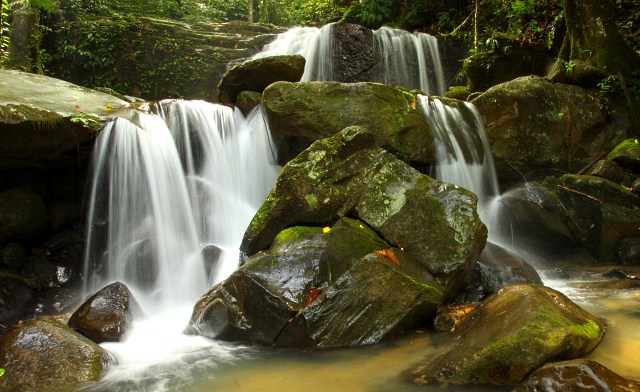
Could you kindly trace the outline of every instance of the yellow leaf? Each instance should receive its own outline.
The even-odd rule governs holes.
[[[324,227],[323,229],[323,233],[325,233],[325,234],[331,231],[331,228],[329,227]]]

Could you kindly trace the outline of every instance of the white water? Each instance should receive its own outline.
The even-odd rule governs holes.
[[[374,42],[372,49],[374,53],[374,77],[373,81],[413,89],[419,89],[428,94],[442,95],[446,90],[443,70],[440,59],[437,39],[430,35],[422,33],[410,33],[402,30],[384,27],[373,32]],[[278,35],[274,41],[264,46],[262,50],[253,57],[258,58],[278,55],[299,54],[306,58],[305,70],[301,81],[334,81],[334,74],[333,55],[334,47],[333,34],[334,24],[329,24],[321,28],[309,27],[296,27]]]
[[[129,287],[145,312],[145,318],[135,321],[131,332],[123,343],[104,344],[118,357],[120,365],[112,372],[111,377],[132,376],[158,364],[168,364],[193,351],[214,349],[215,344],[202,338],[186,336],[182,334],[196,300],[215,283],[225,278],[238,267],[240,242],[246,227],[274,184],[279,168],[273,164],[267,129],[259,107],[245,119],[240,113],[229,108],[200,101],[162,101],[157,106],[158,115],[130,111],[109,122],[98,137],[94,153],[85,268],[85,291],[88,295],[115,281],[121,281]]]

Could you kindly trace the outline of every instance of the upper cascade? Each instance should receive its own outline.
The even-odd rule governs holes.
[[[309,27],[296,27],[278,35],[274,41],[266,45],[253,58],[290,54],[301,54],[307,61],[302,81],[332,81],[347,82],[370,81],[413,89],[418,89],[429,95],[442,95],[447,90],[440,58],[437,39],[425,33],[411,33],[403,30],[386,27],[373,31],[353,25],[335,23],[326,25],[321,28]],[[348,49],[341,38],[344,35],[358,35],[360,39],[350,40]],[[343,67],[354,67],[350,72],[344,72]]]

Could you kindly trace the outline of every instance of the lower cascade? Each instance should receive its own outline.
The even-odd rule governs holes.
[[[226,276],[238,266],[238,246],[247,224],[272,186],[279,169],[272,164],[268,133],[261,112],[257,109],[246,119],[238,112],[226,107],[199,101],[162,101],[156,106],[157,115],[131,111],[124,117],[117,117],[107,124],[97,140],[94,155],[92,182],[89,200],[89,219],[85,271],[87,292],[93,292],[110,282],[123,281],[145,302],[156,305],[194,300],[213,284]]]

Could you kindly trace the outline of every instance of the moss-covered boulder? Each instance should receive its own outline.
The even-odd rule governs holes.
[[[249,91],[262,92],[266,87],[275,82],[279,81],[296,82],[300,81],[305,69],[305,60],[303,56],[299,55],[284,55],[278,56],[265,57],[243,62],[233,67],[223,76],[218,85],[218,92],[217,97],[219,102],[223,104],[235,104],[239,94],[244,91]]]
[[[576,358],[587,354],[596,347],[604,335],[605,329],[601,321],[578,306],[561,293],[543,286],[527,285],[517,285],[504,288],[484,301],[467,316],[456,330],[460,341],[440,356],[426,359],[424,364],[419,365],[410,373],[416,383],[478,384],[513,385],[521,382],[531,372],[549,361]]]
[[[109,353],[93,342],[66,326],[52,320],[44,319],[35,319],[27,322],[9,333],[0,343],[0,367],[6,370],[0,383],[0,391],[4,392],[42,390],[71,390],[80,386],[84,383],[98,380],[115,360]]]
[[[92,139],[100,128],[102,119],[112,111],[128,106],[126,102],[109,95],[85,88],[60,80],[40,75],[8,70],[0,70],[0,159],[44,158],[49,159],[58,158],[63,152],[73,149]]]
[[[142,311],[134,296],[123,283],[117,282],[105,287],[92,296],[79,307],[72,315],[67,324],[96,343],[112,341],[120,341],[129,330],[135,317],[140,315]]]
[[[438,181],[420,173],[385,150],[376,146],[373,135],[362,127],[349,127],[329,138],[317,141],[283,168],[272,191],[247,228],[240,249],[249,256],[268,247],[279,232],[289,226],[307,224],[322,226],[331,224],[346,215],[362,220],[393,246],[400,248],[415,258],[446,287],[447,292],[457,290],[486,243],[486,228],[477,215],[475,194],[456,186]]]
[[[544,392],[567,391],[599,391],[632,392],[640,390],[640,382],[624,378],[597,362],[584,359],[578,359],[576,360],[557,362],[546,364],[541,367],[528,376],[526,380],[519,386],[512,391],[514,392]]]
[[[213,102],[216,96],[216,87],[231,63],[249,57],[282,30],[272,25],[234,21],[223,23],[189,23],[144,17],[129,18],[105,17],[98,18],[71,20],[61,20],[61,26],[55,26],[55,40],[48,40],[46,50],[53,55],[49,65],[50,75],[88,87],[110,87],[119,93],[151,100],[170,98],[201,99]]]
[[[550,82],[543,78],[534,76],[520,78],[494,86],[472,101],[482,115],[498,167],[509,166],[520,172],[529,180],[539,178],[556,170],[567,172],[576,172],[591,162],[602,152],[609,151],[625,138],[625,130],[607,124],[605,116],[599,106],[597,98],[587,90],[574,86]],[[507,181],[505,171],[500,171],[501,180]]]
[[[267,251],[256,254],[226,280],[212,289],[196,305],[187,331],[212,338],[299,347],[324,347],[351,346],[374,343],[384,338],[399,334],[426,321],[442,298],[440,290],[427,271],[399,249],[392,251],[387,243],[363,222],[343,217],[331,227],[291,227],[280,232]]]
[[[356,125],[365,127],[373,134],[378,145],[396,154],[402,159],[415,165],[422,166],[434,163],[435,148],[430,128],[419,109],[416,94],[377,83],[360,83],[350,84],[331,82],[319,82],[287,83],[283,82],[271,85],[264,91],[263,102],[277,154],[277,159],[280,164],[285,164],[316,140],[331,136],[346,127]]]

